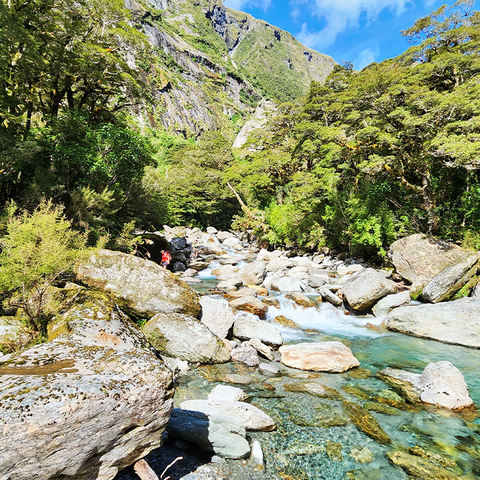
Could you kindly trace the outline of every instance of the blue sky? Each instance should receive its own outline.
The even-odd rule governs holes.
[[[372,62],[394,57],[407,49],[409,45],[406,39],[400,35],[400,31],[412,26],[416,19],[425,16],[445,3],[451,5],[455,1],[419,0],[224,0],[225,6],[250,13],[255,17],[288,31],[303,43],[309,47],[332,56],[338,62],[343,60],[353,62],[356,69],[360,69]],[[480,0],[476,0],[475,10],[479,8]]]

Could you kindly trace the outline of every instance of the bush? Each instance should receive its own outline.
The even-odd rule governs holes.
[[[49,202],[43,202],[31,215],[27,211],[17,214],[17,206],[12,202],[8,208],[7,234],[0,241],[1,250],[0,255],[0,289],[8,298],[3,302],[10,307],[21,308],[26,316],[26,322],[33,333],[45,334],[47,323],[52,312],[48,312],[46,308],[46,293],[49,286],[64,272],[68,271],[74,264],[78,260],[86,255],[89,251],[85,248],[86,237],[71,229],[71,223],[64,217],[62,207],[56,206]]]

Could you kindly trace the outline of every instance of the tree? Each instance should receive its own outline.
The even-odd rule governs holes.
[[[138,60],[147,51],[145,38],[129,24],[130,14],[120,0],[0,0],[0,136],[28,136],[34,116],[39,115],[48,119],[57,116],[62,108],[74,111],[88,111],[92,117],[98,117],[104,111],[117,111],[130,103],[131,99],[139,96],[142,85],[139,75],[132,63],[133,59]]]

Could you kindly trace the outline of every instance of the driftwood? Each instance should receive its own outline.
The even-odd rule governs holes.
[[[227,185],[232,191],[239,202],[241,206],[243,211],[250,217],[254,216],[252,212],[243,201],[232,185],[228,182],[227,181]]]
[[[159,478],[144,459],[140,459],[135,463],[133,468],[135,472],[141,480],[160,480]]]

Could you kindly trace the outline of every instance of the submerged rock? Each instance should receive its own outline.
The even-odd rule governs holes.
[[[285,384],[284,387],[286,391],[311,394],[310,395],[322,398],[340,399],[343,397],[336,390],[330,387],[313,382],[299,382],[292,384]]]
[[[391,462],[396,465],[401,467],[407,474],[412,476],[415,478],[420,478],[423,480],[461,480],[462,477],[459,476],[438,465],[436,465],[428,460],[419,456],[409,454],[400,450],[395,450],[397,451],[386,452]]]
[[[396,308],[390,312],[383,324],[387,329],[415,336],[437,340],[447,343],[461,345],[469,347],[480,348],[480,317],[478,313],[480,309],[480,298],[465,298],[445,303],[408,306]]]
[[[209,330],[207,326],[195,318],[179,314],[158,314],[145,324],[143,328],[145,335],[149,341],[159,352],[168,356],[191,362],[210,363],[220,363],[230,361],[230,354],[225,344],[222,340]]]
[[[343,290],[345,298],[351,308],[357,311],[361,311],[366,310],[382,298],[390,294],[395,293],[395,287],[379,272],[371,268],[367,268],[353,275],[344,285]]]
[[[284,346],[279,349],[282,363],[290,367],[304,370],[334,372],[343,372],[358,366],[359,362],[353,355],[350,349],[340,342],[334,341],[333,342],[311,343],[303,343]]]
[[[201,449],[226,458],[244,458],[248,456],[250,452],[250,447],[246,438],[246,434],[244,426],[225,417],[214,415],[210,415],[197,411],[190,411],[179,409],[175,409],[172,413],[171,418],[167,426],[167,431],[172,437],[177,438],[193,443]]]
[[[384,431],[376,419],[363,407],[353,402],[344,401],[342,406],[356,427],[368,436],[381,444],[386,445],[391,443],[391,439],[389,437]]]
[[[79,289],[66,294],[67,300],[50,331],[50,342],[38,345],[20,354],[5,356],[0,364],[0,426],[2,433],[2,453],[0,457],[0,477],[18,480],[72,478],[79,480],[113,479],[118,471],[133,463],[161,445],[161,436],[170,415],[173,394],[172,373],[151,351],[143,335],[105,294]]]
[[[76,278],[81,282],[90,286],[98,288],[113,296],[122,309],[127,313],[139,318],[150,318],[159,313],[181,313],[192,316],[197,317],[201,310],[198,294],[191,288],[166,269],[151,261],[123,253],[106,250],[101,250],[88,260],[76,266]]]

